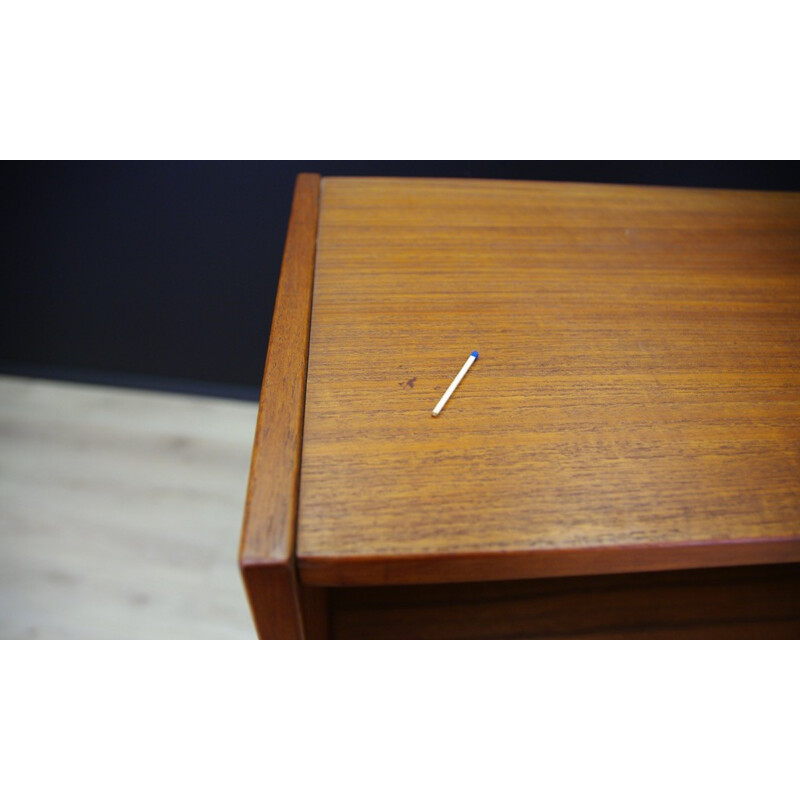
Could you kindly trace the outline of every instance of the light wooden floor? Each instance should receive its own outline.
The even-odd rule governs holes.
[[[237,549],[256,414],[255,403],[93,387],[22,378],[0,377],[0,638],[254,638],[254,631],[237,567]]]

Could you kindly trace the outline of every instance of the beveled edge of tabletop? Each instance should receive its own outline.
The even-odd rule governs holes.
[[[359,184],[389,187],[411,186],[422,187],[448,187],[493,189],[491,188],[517,189],[521,192],[534,188],[549,193],[561,193],[565,191],[614,195],[624,197],[633,194],[640,196],[659,196],[680,195],[744,197],[761,196],[767,198],[788,198],[796,202],[800,200],[800,191],[781,189],[769,189],[698,186],[679,184],[630,183],[565,180],[546,180],[503,178],[447,177],[415,176],[369,175],[353,176],[334,174],[320,177],[320,190],[328,186],[335,189]]]
[[[297,563],[303,584],[323,586],[397,585],[489,581],[610,574],[800,562],[800,535],[789,538],[635,544],[563,549],[545,549],[405,554],[376,554],[361,556],[298,556]]]

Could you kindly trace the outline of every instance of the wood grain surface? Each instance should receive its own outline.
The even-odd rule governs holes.
[[[297,541],[298,564],[304,583],[336,585],[486,580],[800,561],[800,194],[512,182],[330,178],[322,183],[307,385]],[[479,358],[438,419],[430,412],[472,349],[480,350]]]
[[[259,636],[263,638],[295,638],[305,636],[305,623],[294,557],[298,490],[311,299],[318,214],[319,175],[300,174],[297,179],[274,311],[255,434],[239,557],[242,573]]]

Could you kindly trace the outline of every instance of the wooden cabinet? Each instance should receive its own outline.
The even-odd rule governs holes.
[[[297,183],[265,371],[239,559],[260,636],[800,636],[800,194],[498,181],[324,178],[301,174]],[[481,354],[438,418],[430,412],[472,349]]]

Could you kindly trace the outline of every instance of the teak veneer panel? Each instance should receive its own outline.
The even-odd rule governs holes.
[[[297,560],[303,582],[333,585],[470,581],[800,561],[800,194],[489,181],[330,178],[322,181],[313,292],[298,519]],[[430,411],[473,348],[481,355],[438,419]]]
[[[244,517],[239,559],[248,598],[259,635],[263,638],[299,638],[318,630],[316,598],[310,596],[312,591],[300,587],[296,570],[295,549],[298,487],[303,423],[303,411],[319,193],[319,176],[304,174],[297,177],[288,232],[277,293],[259,406]]]

